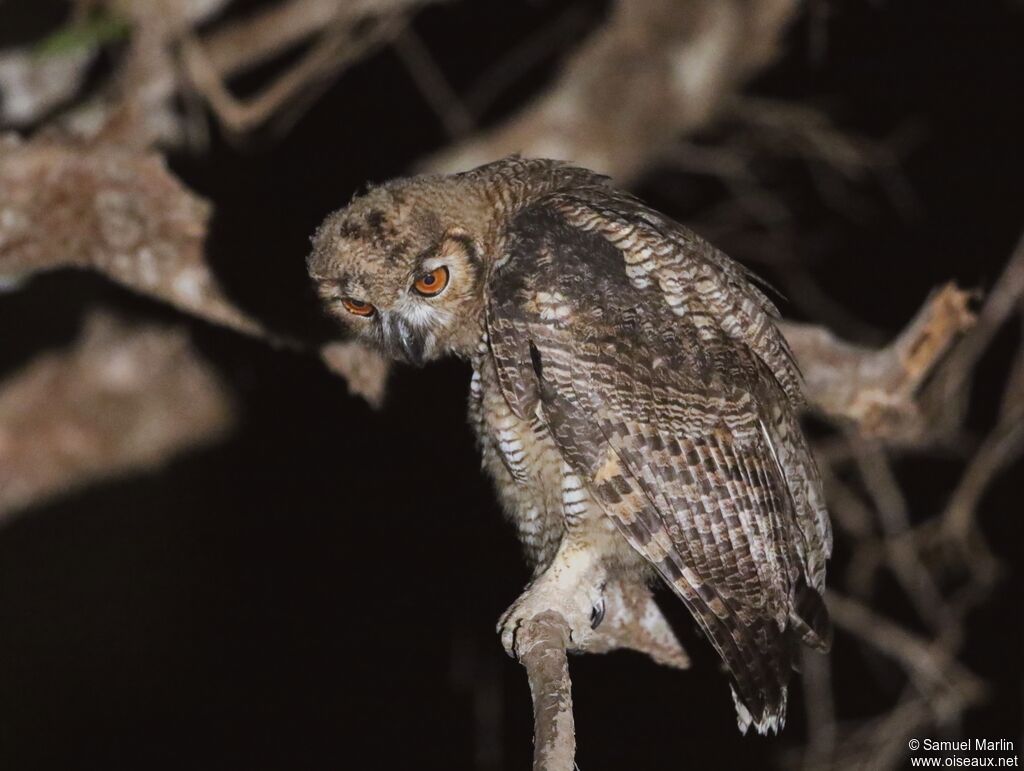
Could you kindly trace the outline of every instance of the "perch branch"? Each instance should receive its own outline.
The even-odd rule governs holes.
[[[566,651],[569,640],[569,626],[561,615],[552,611],[546,611],[523,623],[516,634],[516,654],[528,675],[534,710],[534,771],[572,771],[574,767],[575,741],[570,679]]]

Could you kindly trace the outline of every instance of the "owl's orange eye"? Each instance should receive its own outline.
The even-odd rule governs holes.
[[[449,272],[446,266],[441,266],[421,276],[414,282],[413,287],[416,292],[423,296],[430,297],[438,295],[444,290],[448,283],[449,279]]]
[[[375,307],[369,303],[351,298],[342,298],[342,304],[349,313],[362,317],[371,317],[375,312]]]

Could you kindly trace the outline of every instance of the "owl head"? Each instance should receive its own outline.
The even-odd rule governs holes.
[[[395,181],[369,191],[326,219],[313,237],[313,250],[306,264],[329,314],[388,357],[418,365],[449,353],[466,355],[476,347],[483,329],[484,262],[487,213],[485,206],[473,206],[475,198],[456,177],[425,177]]]

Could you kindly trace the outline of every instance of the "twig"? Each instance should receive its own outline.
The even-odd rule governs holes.
[[[915,735],[929,721],[933,713],[925,697],[908,687],[897,705],[879,718],[863,722],[848,734],[836,747],[834,764],[830,767],[844,771],[861,771],[867,768],[894,768],[901,755],[905,757],[907,739]]]
[[[798,3],[787,0],[759,0],[750,3],[733,0],[644,0],[640,2],[617,2],[610,18],[568,60],[560,77],[544,94],[501,125],[426,160],[425,167],[434,171],[462,170],[516,152],[529,156],[564,158],[610,174],[624,182],[636,177],[650,162],[664,153],[682,134],[707,124],[735,88],[774,57],[778,38],[796,12]]]
[[[937,688],[966,704],[974,703],[986,693],[984,683],[950,656],[947,650],[923,640],[891,621],[882,617],[859,602],[830,591],[826,598],[831,616],[837,625],[869,643],[880,651],[897,660],[910,675],[919,691],[925,694],[932,694]]]
[[[483,71],[463,95],[463,101],[472,118],[479,118],[507,88],[543,58],[555,50],[569,38],[572,32],[581,28],[587,15],[584,9],[578,5],[572,5],[554,20],[548,23],[525,41],[517,45],[496,63]]]
[[[195,88],[203,95],[216,115],[229,131],[240,134],[251,130],[278,113],[281,109],[300,96],[303,90],[324,82],[352,63],[393,37],[401,27],[405,17],[400,15],[376,17],[369,29],[362,29],[357,33],[355,24],[337,22],[330,25],[319,40],[298,63],[281,75],[257,95],[248,99],[241,100],[232,95],[198,39],[193,36],[186,37],[182,47],[182,52],[185,68]]]
[[[471,115],[442,72],[428,49],[412,29],[407,28],[395,36],[393,46],[437,117],[441,120],[450,139],[458,139],[474,129],[474,121]]]
[[[1022,234],[1011,254],[1005,269],[996,283],[988,293],[984,305],[978,314],[974,328],[945,364],[942,370],[949,373],[948,379],[942,385],[946,393],[955,388],[973,371],[974,365],[1005,321],[1016,313],[1021,312],[1020,302],[1024,294],[1024,234]]]
[[[222,80],[258,66],[285,52],[323,30],[335,20],[346,6],[368,4],[364,3],[344,3],[339,0],[289,0],[260,9],[248,16],[233,20],[203,37],[202,45],[210,64]]]
[[[781,290],[793,305],[801,310],[806,317],[814,319],[817,323],[844,336],[848,336],[863,343],[880,344],[885,341],[885,333],[879,328],[860,318],[827,293],[817,281],[805,271],[794,268],[780,276],[779,282]]]
[[[971,538],[971,531],[976,526],[975,517],[980,499],[996,475],[1024,451],[1024,414],[1009,413],[995,426],[983,442],[962,476],[941,517],[941,527],[946,538],[956,542],[967,543]]]
[[[951,614],[934,580],[919,556],[917,544],[911,525],[907,502],[883,448],[876,443],[863,441],[853,435],[850,439],[865,486],[875,503],[884,534],[887,563],[919,614],[933,630],[943,630],[952,624]]]

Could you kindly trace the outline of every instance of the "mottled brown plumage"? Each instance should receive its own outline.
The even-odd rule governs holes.
[[[832,540],[817,471],[794,413],[801,398],[800,376],[773,319],[776,310],[743,268],[683,227],[609,186],[605,177],[555,162],[510,158],[461,175],[400,180],[371,191],[325,221],[315,237],[309,268],[332,312],[394,357],[419,363],[448,353],[462,356],[473,364],[470,418],[479,438],[485,463],[534,568],[534,581],[498,624],[510,652],[518,623],[543,609],[556,607],[573,627],[573,644],[585,651],[590,628],[600,623],[603,595],[611,581],[627,587],[660,576],[685,603],[730,671],[741,728],[777,729],[785,718],[786,686],[799,640],[822,650],[828,646],[828,620],[821,598]],[[432,271],[447,282],[437,294],[423,294],[442,284],[416,282]]]

